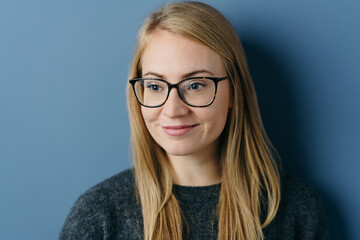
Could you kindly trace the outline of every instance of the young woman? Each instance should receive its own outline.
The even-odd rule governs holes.
[[[130,74],[128,100],[134,168],[123,172],[93,187],[80,197],[70,212],[60,235],[60,239],[144,239],[148,240],[167,239],[220,239],[328,239],[327,229],[319,197],[313,189],[302,182],[280,174],[274,155],[274,151],[262,125],[255,92],[241,45],[236,33],[228,21],[215,9],[200,2],[179,2],[166,5],[148,17],[139,32],[138,43]]]

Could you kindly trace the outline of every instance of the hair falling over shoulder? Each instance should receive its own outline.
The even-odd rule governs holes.
[[[218,228],[218,240],[233,240],[263,239],[262,229],[270,223],[276,215],[280,200],[280,178],[276,158],[276,152],[268,138],[262,123],[254,87],[248,68],[244,52],[236,32],[224,16],[214,8],[203,3],[195,2],[178,2],[168,4],[153,13],[147,18],[139,32],[137,46],[130,72],[130,78],[141,76],[141,58],[149,38],[155,29],[163,29],[192,39],[206,45],[222,56],[228,75],[231,79],[232,97],[232,107],[224,130],[220,137],[223,144],[219,147],[220,165],[222,182],[219,200],[217,208]],[[144,240],[158,240],[167,239],[180,240],[183,236],[183,227],[185,223],[179,204],[172,191],[173,183],[170,166],[164,151],[151,137],[142,118],[140,106],[130,88],[128,88],[128,104],[131,132],[131,139],[138,200],[142,208],[144,224]]]

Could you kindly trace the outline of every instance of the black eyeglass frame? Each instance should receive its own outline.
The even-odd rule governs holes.
[[[219,82],[229,78],[228,76],[224,77],[219,77],[221,78],[215,77],[192,77],[184,79],[179,82],[175,84],[171,84],[168,82],[162,79],[156,78],[134,78],[129,80],[129,83],[132,85],[135,96],[137,100],[142,106],[150,108],[155,108],[160,107],[165,104],[169,96],[170,92],[172,88],[176,88],[178,92],[178,94],[183,101],[185,103],[189,106],[194,107],[199,107],[197,108],[210,106],[214,101],[216,96],[218,83]],[[181,93],[179,86],[182,82],[190,80],[194,80],[192,79],[205,79],[212,80],[215,84],[215,89],[213,98],[210,103],[204,105],[196,106],[198,105],[193,105],[187,102]],[[162,104],[154,106],[149,106],[142,103],[141,102],[138,97],[136,93],[135,86],[136,82],[140,81],[144,81],[142,80],[154,80],[163,82],[167,84],[168,88],[167,96]]]

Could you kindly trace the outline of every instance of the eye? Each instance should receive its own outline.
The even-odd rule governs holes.
[[[146,89],[150,89],[148,90],[155,93],[158,92],[159,92],[163,90],[163,87],[161,86],[162,85],[156,82],[145,82],[145,85]]]
[[[202,87],[203,87],[203,84],[196,82],[192,83],[191,83],[189,87],[189,88],[193,90],[197,90]]]
[[[162,88],[161,87],[155,84],[150,84],[152,85],[148,85],[147,88],[149,88],[153,91],[158,91]]]
[[[190,91],[194,91],[203,90],[201,89],[206,88],[207,84],[203,81],[193,81],[186,83],[182,88],[185,90]]]

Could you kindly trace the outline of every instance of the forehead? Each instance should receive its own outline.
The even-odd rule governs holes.
[[[164,30],[155,30],[150,37],[146,45],[142,58],[142,71],[144,75],[147,71],[154,72],[167,76],[168,75],[173,77],[202,69],[211,72],[215,75],[223,75],[225,72],[224,64],[221,56],[213,50],[204,44],[181,35]]]

